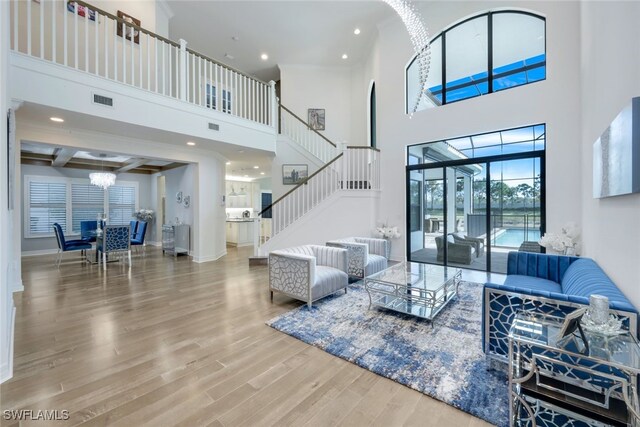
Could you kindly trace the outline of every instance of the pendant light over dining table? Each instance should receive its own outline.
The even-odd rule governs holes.
[[[89,174],[90,182],[91,184],[99,187],[105,190],[111,186],[115,184],[116,176],[113,172],[104,172],[104,158],[108,156],[102,152],[99,156],[102,160],[101,161],[101,172],[94,172]]]

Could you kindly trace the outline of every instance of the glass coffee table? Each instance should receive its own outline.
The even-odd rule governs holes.
[[[402,262],[364,279],[365,287],[369,295],[370,302],[369,309],[376,306],[423,318],[431,321],[457,294],[459,284],[461,280],[461,270],[456,268],[427,264],[408,262]]]

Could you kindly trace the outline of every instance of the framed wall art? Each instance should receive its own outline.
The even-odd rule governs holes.
[[[133,36],[134,43],[139,44],[140,42],[140,34],[139,30],[127,25],[123,25],[120,21],[117,26],[117,36],[123,37],[127,40],[131,40]],[[132,24],[141,27],[141,21],[119,10],[117,12],[117,17],[122,19],[128,24]],[[125,34],[123,36],[123,30]]]
[[[309,108],[308,111],[308,124],[311,129],[318,130],[325,130],[325,109]]]
[[[304,164],[284,164],[282,167],[283,181],[283,185],[295,185],[307,179],[308,177],[308,165]]]

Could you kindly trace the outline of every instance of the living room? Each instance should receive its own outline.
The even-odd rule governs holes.
[[[407,352],[406,320],[377,308],[368,309],[364,283],[352,279],[347,292],[315,302],[309,311],[304,303],[275,292],[271,301],[268,266],[246,266],[251,248],[227,249],[227,255],[216,261],[195,264],[182,256],[163,268],[161,251],[148,247],[144,270],[113,268],[111,273],[92,277],[86,267],[74,263],[57,270],[52,263],[20,258],[15,213],[4,206],[1,212],[2,320],[3,378],[13,365],[13,378],[2,385],[3,410],[68,410],[70,424],[89,423],[216,425],[263,424],[323,424],[452,425],[509,424],[507,379],[472,369],[484,354],[482,346],[482,303],[464,291],[466,282],[502,282],[506,278],[485,262],[478,272],[464,270],[459,292],[432,322],[416,320],[421,337],[432,337],[429,327],[440,330],[465,320],[459,313],[473,313],[473,339],[456,333],[440,335],[428,357],[440,360],[425,376],[410,380],[403,362],[375,354],[348,354],[352,344],[360,339],[364,347],[380,350],[379,337],[387,335],[389,348]],[[541,233],[559,233],[567,223],[576,223],[580,231],[575,250],[581,259],[591,258],[632,306],[612,307],[626,313],[640,306],[640,227],[640,199],[637,193],[608,198],[593,198],[593,146],[614,119],[640,92],[640,55],[633,43],[619,42],[639,38],[640,7],[634,2],[416,2],[432,38],[472,17],[511,10],[544,17],[545,79],[408,114],[405,72],[416,54],[400,17],[382,1],[352,5],[288,2],[284,5],[267,2],[194,2],[193,8],[181,2],[167,2],[176,17],[168,19],[166,32],[174,41],[186,35],[189,16],[209,7],[231,14],[243,11],[257,22],[266,7],[310,25],[331,22],[326,9],[343,7],[350,20],[337,23],[343,43],[332,62],[282,60],[274,49],[240,31],[223,33],[226,38],[256,53],[252,65],[264,61],[264,77],[277,68],[281,103],[303,118],[309,108],[326,108],[326,128],[319,133],[341,146],[373,146],[379,150],[379,186],[360,214],[363,220],[350,226],[351,217],[332,211],[302,218],[293,237],[274,250],[303,243],[320,245],[347,236],[375,237],[375,226],[397,227],[398,237],[391,236],[381,254],[390,267],[411,259],[412,220],[408,214],[408,147],[530,126],[545,125],[544,183],[538,198],[542,219],[535,223]],[[370,327],[359,337],[338,334],[338,329],[372,320],[337,316],[350,311],[351,294],[365,298],[356,305],[365,313],[389,320],[388,332]],[[9,72],[9,37],[3,37],[0,93],[6,94],[14,76]],[[0,30],[9,35],[10,5],[4,3]],[[481,393],[467,383],[496,384],[500,391]],[[226,61],[219,48],[198,47],[211,57]],[[439,212],[441,235],[454,228],[442,226],[447,216]],[[203,223],[223,224],[224,218],[203,217]],[[193,18],[192,34],[201,32],[202,21]],[[222,211],[217,194],[206,196]],[[449,345],[455,357],[449,360],[442,348]],[[354,18],[358,6],[369,21]],[[14,294],[17,279],[21,280],[25,290]],[[258,57],[261,51],[268,51],[272,63]],[[314,28],[317,46],[323,46],[318,28]],[[2,108],[6,111],[12,101],[2,96]],[[8,177],[3,173],[0,184],[8,189]],[[0,161],[7,165],[7,150],[2,150]],[[505,403],[499,407],[489,402],[498,399]],[[281,32],[303,31],[294,26]],[[475,43],[469,50],[486,50]],[[431,73],[438,67],[433,55]],[[498,251],[486,244],[494,258]],[[317,330],[305,329],[315,322]]]

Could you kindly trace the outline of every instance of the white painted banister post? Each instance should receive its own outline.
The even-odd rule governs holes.
[[[179,60],[180,78],[179,85],[180,89],[179,98],[184,101],[187,101],[187,63],[187,42],[183,39],[179,39],[180,49]]]
[[[277,129],[278,118],[276,117],[277,115],[278,109],[276,93],[275,85],[277,84],[272,79],[269,83],[270,89],[270,97],[271,103],[270,105],[271,113],[270,115],[271,121],[270,125]]]

